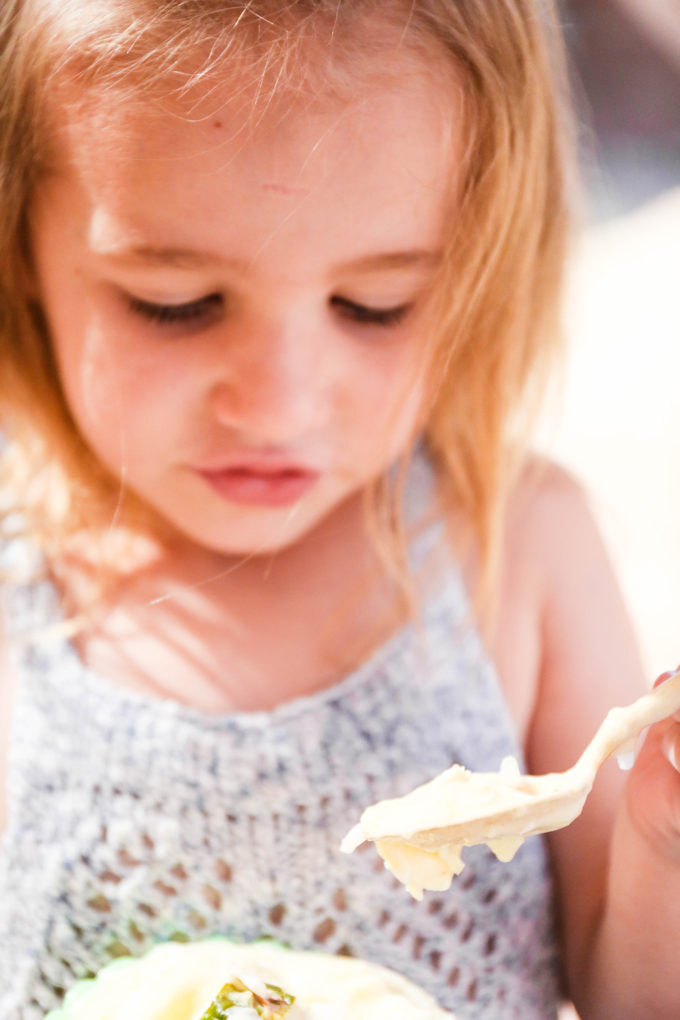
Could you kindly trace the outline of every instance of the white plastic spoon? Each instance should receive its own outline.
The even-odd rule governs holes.
[[[443,891],[464,866],[461,856],[462,847],[486,842],[499,859],[509,862],[526,837],[567,826],[581,813],[599,767],[611,754],[628,752],[643,729],[680,710],[680,671],[675,671],[659,686],[630,705],[611,709],[577,762],[565,772],[540,775],[521,775],[514,759],[505,759],[497,773],[472,773],[458,764],[403,797],[382,801],[365,809],[359,822],[343,839],[340,850],[350,853],[366,840],[373,841],[385,864],[418,900],[425,889]]]

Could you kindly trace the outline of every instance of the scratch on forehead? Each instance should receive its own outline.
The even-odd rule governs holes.
[[[294,186],[279,182],[266,182],[261,185],[261,190],[268,192],[285,195],[305,195],[308,193],[308,189],[300,186]]]

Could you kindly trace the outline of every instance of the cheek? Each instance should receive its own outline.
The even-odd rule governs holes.
[[[160,392],[172,392],[165,377],[166,367],[159,371],[157,360],[144,355],[132,356],[126,345],[120,344],[94,319],[64,342],[55,345],[62,381],[67,401],[82,435],[109,468],[119,471],[124,462],[128,465],[153,459],[159,436],[168,437],[175,415],[168,414],[171,401],[159,399]]]
[[[107,430],[118,431],[133,420],[139,396],[152,376],[134,355],[134,348],[129,339],[81,283],[76,271],[70,278],[50,264],[43,276],[42,299],[61,384],[67,404],[85,439],[96,448]]]
[[[424,395],[421,360],[411,347],[393,352],[371,373],[357,373],[357,378],[364,381],[360,383],[362,410],[357,418],[361,417],[364,443],[372,436],[374,441],[391,455],[397,454],[419,426]]]

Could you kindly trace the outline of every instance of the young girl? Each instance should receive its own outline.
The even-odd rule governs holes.
[[[2,116],[0,363],[4,465],[2,711],[7,790],[0,906],[0,1014],[4,1020],[41,1018],[71,984],[120,954],[141,954],[158,940],[274,936],[291,945],[381,961],[424,986],[459,1017],[554,1017],[565,985],[584,1017],[680,1016],[677,956],[680,934],[680,779],[672,763],[678,735],[671,722],[652,729],[627,783],[615,767],[603,769],[581,819],[565,830],[528,841],[510,865],[475,847],[450,891],[413,902],[369,852],[340,855],[338,842],[368,803],[405,792],[455,762],[486,771],[514,752],[533,773],[570,766],[612,704],[632,700],[642,688],[639,662],[619,594],[581,491],[565,474],[520,452],[525,416],[557,346],[557,315],[567,227],[559,52],[550,5],[529,0],[255,0],[243,5],[214,0],[5,0],[0,17]]]

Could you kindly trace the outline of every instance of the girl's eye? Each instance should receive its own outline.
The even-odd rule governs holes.
[[[129,295],[128,299],[131,310],[146,319],[161,326],[184,325],[192,326],[206,324],[214,320],[223,307],[223,299],[222,295],[215,293],[190,302],[178,304],[159,304],[151,302]]]
[[[330,300],[331,306],[337,309],[342,316],[360,324],[375,325],[385,327],[397,325],[405,318],[411,309],[411,304],[405,304],[389,308],[372,308],[338,296],[333,296]]]

